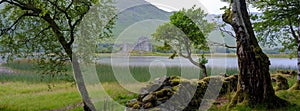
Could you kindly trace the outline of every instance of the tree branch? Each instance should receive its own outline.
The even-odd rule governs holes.
[[[88,5],[88,9],[78,17],[80,18],[76,20],[73,25],[71,25],[70,29],[71,27],[71,31],[70,38],[71,38],[69,42],[68,43],[69,45],[73,44],[75,37],[74,38],[75,28],[78,24],[79,26],[80,21],[82,21],[83,17],[87,14],[90,9],[90,4],[86,4]]]
[[[210,41],[211,44],[209,45],[223,46],[221,47],[232,48],[238,48],[235,46],[230,46],[225,43],[221,43],[215,42]]]
[[[61,45],[62,45],[64,49],[72,61],[72,50],[70,45],[69,45],[64,37],[62,32],[61,32],[59,27],[55,21],[51,18],[49,14],[44,15],[46,16],[42,16],[42,17],[45,21],[49,23],[49,25],[53,31]]]
[[[5,2],[6,2],[13,5],[17,6],[23,10],[30,10],[34,12],[34,13],[38,13],[38,14],[42,11],[39,9],[35,8],[28,4],[23,3],[17,0],[13,0],[16,2],[5,0],[2,1]]]
[[[234,34],[231,32],[225,29],[224,27],[218,26],[219,30],[230,35],[231,37],[236,38]]]
[[[184,58],[188,58],[188,56],[187,55],[183,55],[182,52],[177,53],[180,54],[178,55]]]
[[[12,25],[7,28],[1,29],[1,31],[0,36],[4,35],[6,33],[19,23],[24,17],[29,16],[37,16],[37,14],[33,13],[29,13],[27,12],[23,14],[19,17],[18,18]]]
[[[298,28],[298,36],[300,40],[300,16],[298,20],[299,21]],[[299,42],[300,44],[300,41]]]
[[[289,26],[289,27],[291,31],[292,35],[297,43],[298,40],[298,36],[297,36],[295,31],[292,25],[290,18],[288,18]]]
[[[68,8],[64,9],[60,8],[56,3],[52,2],[49,0],[47,0],[47,1],[60,11],[63,13],[64,13],[64,14],[66,17],[67,18],[69,27],[72,28],[72,20],[68,13],[67,14],[67,10],[71,7],[70,6],[69,4]],[[71,4],[73,4],[72,2]],[[73,0],[72,1],[73,3]]]

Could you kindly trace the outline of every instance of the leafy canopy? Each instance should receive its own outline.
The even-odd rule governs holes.
[[[174,54],[169,58],[173,58],[178,55],[187,58],[191,58],[191,54],[194,48],[198,51],[203,50],[201,51],[205,51],[208,50],[207,39],[206,41],[207,36],[214,28],[215,24],[213,23],[209,23],[205,18],[207,15],[204,11],[199,8],[195,9],[195,6],[190,9],[186,10],[187,9],[183,9],[179,11],[174,13],[170,18],[170,22],[162,25],[157,28],[156,32],[152,35],[155,40],[164,43],[162,47],[161,46],[162,49],[171,50],[175,50]],[[203,58],[204,62],[200,62],[205,64],[208,60],[204,59]]]
[[[297,47],[297,42],[299,34],[297,33],[298,31],[297,27],[299,26],[300,14],[300,1],[298,0],[286,0],[282,1],[274,0],[262,0],[264,1],[259,1],[254,4],[255,7],[259,9],[262,13],[262,15],[255,15],[251,18],[256,21],[254,24],[254,30],[256,31],[258,39],[263,43],[272,46],[278,46],[278,42],[279,44],[280,42],[283,47],[282,51],[289,50],[295,50]]]
[[[74,41],[78,39],[78,36],[84,36],[79,32],[88,31],[94,35],[87,35],[87,36],[96,38],[93,40],[99,40],[104,37],[109,37],[111,32],[110,30],[114,22],[115,10],[116,10],[113,5],[113,1],[109,0],[38,0],[1,0],[0,3],[3,7],[0,11],[0,19],[2,20],[0,23],[0,44],[2,48],[2,57],[11,60],[18,58],[28,57],[29,58],[38,58],[39,62],[43,64],[48,63],[55,63],[55,67],[59,68],[62,64],[57,64],[60,62],[71,60],[74,46]]]

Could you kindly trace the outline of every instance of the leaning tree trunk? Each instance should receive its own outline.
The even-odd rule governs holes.
[[[231,101],[230,107],[234,107],[238,103],[243,103],[251,107],[254,107],[258,105],[264,105],[269,108],[279,107],[288,105],[288,102],[277,97],[272,86],[270,77],[269,68],[270,63],[269,59],[262,51],[258,43],[253,30],[249,15],[248,16],[247,8],[245,0],[232,0],[232,7],[225,12],[222,17],[224,22],[230,24],[233,28],[236,34],[238,65],[239,69],[238,86],[237,92]]]
[[[85,83],[80,67],[78,59],[75,53],[74,55],[71,48],[72,47],[64,46],[64,48],[72,62],[73,72],[74,72],[74,76],[77,86],[77,87],[79,91],[83,101],[83,105],[84,111],[96,111],[96,109],[94,105],[90,99],[87,89],[85,85]]]
[[[92,101],[91,101],[86,87],[85,84],[82,73],[80,67],[78,60],[76,56],[77,55],[73,55],[72,60],[72,66],[74,71],[74,75],[77,85],[77,87],[81,95],[83,101],[84,107],[84,111],[96,111],[96,109],[93,104]]]
[[[202,73],[203,77],[207,77],[208,76],[207,73],[207,69],[205,65],[201,65]]]
[[[191,55],[189,52],[189,55],[186,57],[181,55],[183,54],[180,55],[183,57],[188,59],[191,63],[200,68],[202,72],[202,76],[203,78],[208,76],[207,73],[207,69],[205,65],[206,64],[202,64],[197,62],[193,60]],[[199,79],[201,79],[200,77]]]

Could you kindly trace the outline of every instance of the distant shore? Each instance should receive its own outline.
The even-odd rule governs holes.
[[[132,53],[128,53],[123,55],[138,56],[170,56],[173,54],[171,53],[163,53],[151,52],[147,52],[139,53],[136,52]],[[211,57],[209,56],[214,57],[236,57],[238,56],[234,53],[214,53],[212,54],[205,54],[206,57]],[[270,58],[289,58],[292,57],[288,54],[268,54],[266,55]],[[121,55],[123,54],[115,53],[98,53],[95,55],[100,56],[108,57],[114,55]],[[199,56],[202,54],[193,54],[193,56]],[[293,58],[295,58],[294,56]]]

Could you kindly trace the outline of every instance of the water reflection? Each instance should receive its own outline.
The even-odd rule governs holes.
[[[112,62],[116,62],[113,64],[121,65],[140,66],[150,66],[152,62],[156,62],[159,61],[160,63],[160,65],[169,66],[195,66],[186,59],[181,57],[179,57],[172,59],[167,58],[169,57],[153,56],[131,56],[129,57],[117,57],[105,58],[101,58],[98,62],[102,64],[111,64]],[[222,57],[208,57],[208,62],[206,65],[209,67],[220,67],[233,68],[237,68],[238,66],[237,58],[235,57],[226,57],[228,58]],[[284,68],[296,68],[297,66],[297,59],[293,58],[294,59],[284,58],[270,58],[271,64],[271,68],[281,67]]]

